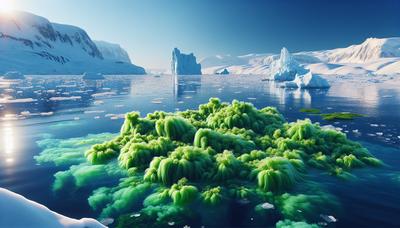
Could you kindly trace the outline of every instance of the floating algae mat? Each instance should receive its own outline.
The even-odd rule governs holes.
[[[101,187],[94,190],[88,201],[91,207],[100,213],[101,218],[117,218],[114,225],[122,227],[157,227],[194,225],[203,224],[207,226],[225,225],[236,226],[246,226],[252,221],[260,225],[275,225],[279,227],[317,227],[321,219],[320,215],[335,215],[340,205],[333,196],[323,190],[318,183],[310,181],[308,173],[312,170],[341,178],[349,177],[352,169],[368,166],[378,166],[382,163],[375,158],[360,144],[347,139],[345,134],[329,129],[324,129],[307,119],[291,123],[286,122],[283,116],[273,107],[268,107],[258,110],[250,103],[234,101],[230,104],[221,102],[213,97],[207,104],[200,105],[198,110],[190,110],[172,113],[158,111],[141,118],[138,112],[128,113],[119,135],[110,141],[95,145],[85,154],[89,163],[84,167],[107,165],[119,169],[125,173],[119,184],[111,187]],[[233,216],[235,210],[240,210],[237,217]],[[86,179],[79,184],[91,182]]]
[[[352,120],[357,117],[364,117],[364,115],[360,114],[345,112],[337,112],[333,113],[321,114],[324,120]]]
[[[303,108],[298,111],[311,114],[320,114],[321,112],[321,110],[320,109],[312,108]]]

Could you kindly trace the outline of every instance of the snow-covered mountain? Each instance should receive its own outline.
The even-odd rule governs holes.
[[[400,73],[400,38],[397,37],[393,38],[369,38],[359,45],[353,45],[348,47],[328,50],[294,53],[293,58],[306,68],[310,69],[313,73],[322,74],[366,74],[370,73],[379,74],[393,74]],[[250,54],[241,56],[221,55],[213,56],[202,59],[200,62],[203,67],[203,73],[208,74],[212,74],[220,71],[226,68],[230,72],[234,74],[268,74],[270,71],[270,64],[280,56],[276,54]]]
[[[93,72],[99,72],[105,74],[145,74],[144,69],[125,61],[116,61],[107,54],[103,55],[102,51],[96,45],[84,30],[75,26],[52,23],[45,18],[25,12],[16,11],[8,14],[0,13],[0,73],[4,73],[8,71],[19,71],[25,74],[81,74],[88,71]]]
[[[118,62],[131,63],[131,60],[127,52],[118,44],[111,43],[104,41],[98,41],[94,40],[94,42],[101,53],[104,59],[113,61]]]

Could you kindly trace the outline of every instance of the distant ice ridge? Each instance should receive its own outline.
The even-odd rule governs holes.
[[[295,79],[296,74],[302,75],[308,72],[309,71],[300,66],[298,62],[292,57],[288,50],[284,47],[283,47],[281,51],[280,58],[276,60],[271,63],[270,72],[270,77],[272,80],[279,81],[291,81]]]
[[[45,18],[26,12],[15,11],[11,14],[0,14],[0,74],[9,71],[19,71],[24,74],[82,74],[87,71],[100,72],[104,74],[145,74],[145,70],[126,61],[126,55],[124,58],[121,50],[116,50],[113,45],[112,53],[106,52],[102,45],[99,49],[83,29],[74,26],[52,23]],[[116,59],[124,59],[124,61],[116,61]]]
[[[33,201],[27,199],[20,195],[3,188],[0,188],[0,227],[40,227],[65,228],[63,227],[72,228],[104,228],[105,226],[93,219],[87,218],[83,218],[79,220],[70,218],[57,213],[50,210],[46,207]]]
[[[201,65],[196,62],[196,58],[193,53],[187,54],[182,54],[178,48],[174,48],[172,55],[171,70],[172,74],[179,75],[200,75],[202,74],[201,69]]]
[[[301,52],[295,53],[291,56],[295,60],[303,67],[312,71],[312,73],[322,75],[341,75],[348,74],[352,75],[375,74],[382,74],[386,75],[395,74],[400,74],[400,37],[395,37],[391,38],[369,38],[360,44],[347,47],[328,50]],[[202,70],[204,74],[215,74],[226,68],[232,74],[269,74],[272,62],[280,58],[280,55],[274,54],[250,54],[238,56],[224,55],[219,55],[203,58],[200,62],[203,68]]]
[[[5,73],[3,77],[3,79],[25,79],[25,76],[21,73],[17,71],[10,71],[6,73]]]

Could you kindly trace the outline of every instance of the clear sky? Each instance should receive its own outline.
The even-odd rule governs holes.
[[[400,0],[268,0],[263,1],[251,0],[94,0],[0,0],[12,3],[15,9],[31,12],[45,17],[54,22],[75,25],[84,28],[92,38],[121,44],[129,53],[134,63],[149,68],[169,68],[170,57],[173,47],[179,47],[184,52],[194,52],[198,58],[218,54],[229,54],[236,55],[252,53],[278,53],[282,46],[286,46],[291,52],[307,50],[315,50],[342,47],[361,42],[367,37],[387,37],[400,36]]]

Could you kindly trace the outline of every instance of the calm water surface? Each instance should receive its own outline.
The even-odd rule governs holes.
[[[218,97],[223,101],[237,100],[252,102],[256,107],[275,106],[284,114],[288,121],[307,118],[322,125],[330,125],[344,132],[353,140],[359,141],[377,157],[383,160],[389,166],[379,169],[365,169],[355,170],[358,180],[345,182],[333,178],[315,177],[329,192],[337,196],[343,208],[343,213],[337,216],[338,222],[328,226],[337,227],[400,227],[400,148],[400,88],[379,83],[360,83],[356,80],[333,83],[331,89],[297,90],[283,89],[271,82],[261,80],[262,76],[191,76],[178,77],[166,76],[109,76],[107,80],[99,81],[83,81],[79,77],[65,76],[33,76],[32,79],[16,82],[0,81],[0,186],[12,190],[47,206],[51,209],[68,216],[77,217],[98,216],[88,207],[87,198],[91,191],[81,190],[75,194],[54,194],[51,189],[55,172],[69,168],[50,165],[37,165],[33,157],[42,151],[35,142],[50,134],[54,138],[64,139],[105,132],[115,133],[119,131],[124,113],[135,110],[144,115],[155,110],[173,111],[197,108],[199,104],[207,102],[210,97]],[[298,112],[302,108],[317,108],[324,112],[348,111],[367,115],[352,121],[324,121],[318,116]],[[237,219],[231,221],[227,226],[252,226],[251,221],[245,221],[238,212]]]

